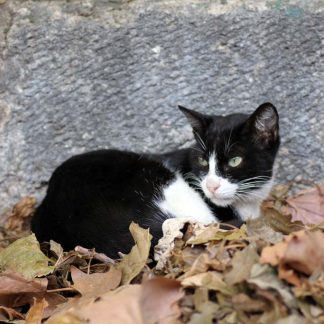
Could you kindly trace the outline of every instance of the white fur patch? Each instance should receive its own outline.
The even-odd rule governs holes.
[[[228,180],[220,176],[217,167],[216,159],[216,155],[214,152],[210,155],[209,162],[209,171],[207,175],[202,179],[201,185],[204,193],[212,202],[218,206],[225,207],[230,205],[234,202],[235,194],[238,188],[238,185],[232,183]],[[207,183],[211,184],[215,184],[219,188],[214,193],[210,192],[207,186]]]
[[[240,216],[243,221],[245,221],[249,219],[255,219],[259,217],[260,215],[260,206],[263,200],[266,199],[270,192],[273,184],[273,179],[269,181],[259,189],[251,191],[250,195],[248,195],[244,197],[244,201],[238,201],[233,204],[233,206],[236,210]]]
[[[206,224],[212,223],[217,221],[217,219],[204,201],[198,193],[187,184],[183,178],[179,175],[177,175],[176,180],[169,185],[164,188],[163,191],[164,199],[157,202],[158,207],[164,212],[168,213],[174,217],[179,218],[186,218]]]

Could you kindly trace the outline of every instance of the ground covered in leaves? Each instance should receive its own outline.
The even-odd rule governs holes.
[[[26,198],[19,202],[7,216],[7,222],[0,230],[0,322],[51,323],[183,323],[324,323],[324,187],[318,185],[295,196],[288,196],[289,186],[279,186],[275,188],[270,199],[263,204],[263,218],[249,222],[238,229],[227,225],[213,224],[209,226],[171,219],[163,224],[164,236],[155,250],[155,261],[149,259],[151,236],[148,230],[140,228],[137,224],[131,224],[130,229],[136,243],[128,255],[121,255],[120,260],[111,260],[108,256],[77,246],[74,251],[64,251],[58,243],[52,242],[39,244],[33,234],[29,232],[28,225],[36,203],[33,198]]]

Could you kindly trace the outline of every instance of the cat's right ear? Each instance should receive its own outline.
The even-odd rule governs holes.
[[[254,135],[256,141],[265,146],[267,146],[277,142],[279,139],[279,118],[278,113],[275,107],[270,103],[264,103],[258,107],[254,113],[250,116],[247,122]]]
[[[210,118],[207,116],[198,112],[192,110],[179,105],[178,107],[182,112],[185,116],[189,122],[193,130],[194,134],[198,134],[201,137],[203,137],[204,133],[210,122]]]

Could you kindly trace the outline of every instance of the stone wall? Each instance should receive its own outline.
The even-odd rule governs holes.
[[[204,112],[218,114],[253,111],[261,102],[272,101],[278,108],[281,119],[282,146],[278,160],[278,182],[299,178],[315,180],[323,179],[324,161],[324,52],[323,48],[324,30],[324,0],[312,1],[243,1],[233,0],[207,1],[201,0],[139,1],[29,1],[1,0],[0,11],[0,212],[23,195],[34,194],[41,199],[48,179],[54,168],[71,155],[94,149],[114,147],[139,151],[163,151],[191,144],[191,130],[177,108],[178,103]]]

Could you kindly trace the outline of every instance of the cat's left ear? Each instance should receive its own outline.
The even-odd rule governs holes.
[[[264,146],[268,146],[275,143],[279,140],[279,116],[277,111],[275,107],[270,103],[265,103],[260,105],[250,117],[247,121],[247,124],[254,135],[255,140],[259,143]]]
[[[186,117],[190,124],[192,128],[194,133],[198,134],[199,136],[203,137],[204,133],[210,122],[210,117],[203,114],[179,105],[178,107]]]

